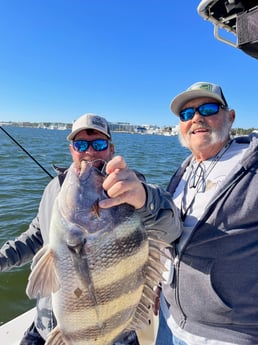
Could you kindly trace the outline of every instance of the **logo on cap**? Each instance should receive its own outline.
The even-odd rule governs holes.
[[[92,120],[92,123],[97,126],[102,127],[104,129],[106,129],[106,125],[101,118],[99,118],[95,116]]]
[[[210,92],[214,92],[213,87],[213,85],[211,84],[206,83],[206,84],[197,83],[195,84],[188,89],[188,90],[203,89],[204,89]]]

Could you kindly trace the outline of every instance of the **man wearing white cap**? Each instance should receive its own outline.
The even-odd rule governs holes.
[[[230,345],[234,344],[243,345],[258,344],[258,196],[257,190],[258,182],[258,136],[254,132],[250,136],[230,138],[231,127],[235,118],[235,111],[229,108],[220,86],[207,82],[197,82],[171,101],[171,110],[179,118],[180,138],[182,145],[190,149],[192,154],[186,159],[171,179],[168,189],[172,196],[181,218],[183,229],[181,237],[173,243],[173,247],[171,251],[172,261],[166,283],[162,286],[160,324],[156,345]]]
[[[169,194],[156,186],[147,184],[143,176],[128,168],[124,159],[120,155],[113,158],[114,152],[114,146],[111,140],[111,133],[108,123],[105,118],[94,114],[85,114],[73,123],[71,132],[67,138],[70,142],[70,150],[75,169],[80,170],[81,160],[88,161],[99,169],[105,171],[108,175],[104,182],[103,187],[110,198],[99,202],[99,207],[106,208],[124,203],[134,206],[145,226],[164,234],[163,240],[170,242],[180,235],[179,219],[175,217],[176,211]],[[49,242],[49,232],[51,215],[54,201],[59,192],[66,175],[66,169],[58,169],[59,175],[52,180],[46,187],[41,200],[37,216],[32,221],[27,231],[22,234],[15,240],[6,242],[0,250],[0,271],[7,271],[14,267],[21,266],[31,261],[36,253]],[[51,297],[37,299],[37,311],[34,321],[23,337],[20,345],[44,345],[48,335],[55,326],[56,322],[52,309]],[[121,336],[117,345],[139,345],[135,332],[130,332]]]

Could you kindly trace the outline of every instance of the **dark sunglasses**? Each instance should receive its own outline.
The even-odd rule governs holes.
[[[217,103],[206,103],[194,108],[195,107],[190,107],[182,110],[181,112],[180,110],[179,116],[181,121],[188,121],[192,119],[193,118],[196,111],[201,115],[204,116],[209,116],[214,115],[218,113],[220,109],[220,106],[222,109],[226,109],[227,108],[222,105]]]
[[[104,139],[96,139],[91,141],[85,140],[77,140],[73,141],[73,147],[75,151],[80,152],[86,152],[90,145],[95,151],[103,151],[107,149],[108,147],[108,140]]]

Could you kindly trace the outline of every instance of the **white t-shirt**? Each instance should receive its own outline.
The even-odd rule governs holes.
[[[203,214],[207,206],[225,178],[230,174],[231,170],[234,170],[235,165],[240,161],[249,145],[247,144],[239,144],[233,141],[229,147],[226,147],[219,152],[217,156],[200,163],[196,162],[193,160],[187,168],[173,196],[174,202],[178,209],[184,214],[185,210],[189,207],[184,223],[183,232],[180,239],[180,249],[182,248],[191,232],[194,227]]]

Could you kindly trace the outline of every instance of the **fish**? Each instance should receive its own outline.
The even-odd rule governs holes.
[[[68,170],[60,191],[54,203],[50,225],[49,243],[42,248],[34,257],[32,263],[26,291],[29,298],[52,296],[52,305],[57,324],[47,337],[46,345],[70,344],[75,345],[111,345],[124,333],[144,328],[149,325],[151,309],[155,295],[155,287],[163,278],[164,266],[160,259],[163,254],[163,249],[169,245],[158,238],[155,232],[145,229],[138,214],[132,206],[126,203],[106,209],[101,209],[98,205],[99,201],[108,197],[102,186],[106,175],[93,164],[83,162],[79,173],[72,163]]]

